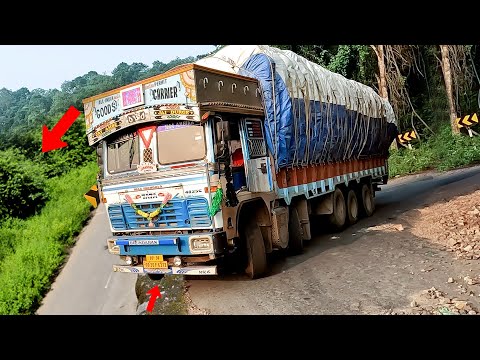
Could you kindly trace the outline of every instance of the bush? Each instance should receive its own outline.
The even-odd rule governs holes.
[[[9,228],[0,229],[0,241],[10,242],[14,234],[15,245],[13,250],[7,252],[4,258],[0,263],[0,315],[7,314],[33,314],[38,306],[43,296],[48,289],[53,277],[63,260],[67,248],[73,244],[74,238],[81,230],[90,213],[91,206],[83,196],[95,182],[95,178],[98,168],[95,163],[91,163],[81,168],[72,170],[64,176],[48,180],[47,183],[51,197],[39,215],[25,220],[15,220]]]
[[[5,151],[0,151],[0,218],[13,217],[25,218],[37,212],[44,204],[48,197],[45,188],[45,177],[41,168],[33,162],[28,160],[16,150],[10,149]]]
[[[414,144],[412,150],[402,148],[391,152],[389,160],[389,170],[390,176],[404,175],[426,170],[434,169],[443,171],[480,162],[480,137],[476,136],[472,138],[464,134],[456,135],[452,135],[450,126],[447,124],[440,128],[439,132],[425,141],[421,143]]]
[[[0,229],[0,262],[7,256],[13,252],[15,247],[18,234],[15,228],[12,228],[4,224]]]
[[[88,141],[85,132],[85,123],[83,113],[73,124],[71,127],[61,139],[69,145],[66,147],[45,153],[37,152],[34,160],[41,162],[44,168],[46,175],[50,178],[68,173],[71,169],[83,166],[87,163],[96,161],[96,155],[94,149],[88,145]],[[61,116],[61,115],[49,118],[48,124],[50,130]]]

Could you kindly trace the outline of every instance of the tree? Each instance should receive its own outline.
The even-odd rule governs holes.
[[[141,78],[147,72],[148,66],[142,63],[133,63],[129,65],[122,61],[112,72],[113,79],[116,86],[123,86],[136,81]]]
[[[384,45],[371,45],[377,57],[378,67],[378,75],[376,75],[378,83],[378,91],[380,96],[388,101],[387,77],[386,73],[385,60],[384,49]],[[391,149],[398,149],[397,141],[393,141],[391,145],[390,144]]]
[[[42,171],[39,166],[23,157],[18,151],[14,150],[0,151],[0,219],[10,216],[24,218],[34,214],[47,200],[47,195],[45,191],[45,179]]]
[[[379,89],[379,95],[384,98],[388,100],[388,94],[386,76],[385,64],[384,45],[371,45],[377,57],[378,65],[378,69],[379,73],[377,77]]]
[[[446,90],[449,107],[450,122],[453,133],[459,133],[459,128],[457,127],[455,122],[457,117],[457,113],[455,108],[455,104],[453,96],[453,88],[452,75],[450,63],[449,50],[447,45],[440,45],[441,55],[441,64]]]

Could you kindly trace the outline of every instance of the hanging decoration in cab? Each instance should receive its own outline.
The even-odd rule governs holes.
[[[220,208],[223,198],[223,190],[221,186],[221,183],[219,182],[216,190],[214,196],[213,196],[211,205],[209,209],[209,214],[212,218],[220,209]]]
[[[136,214],[150,221],[149,227],[153,225],[152,220],[154,218],[159,215],[162,211],[163,207],[173,198],[171,194],[170,193],[166,193],[164,198],[162,202],[158,208],[152,212],[148,213],[141,210],[133,201],[133,200],[130,195],[125,195],[126,200],[135,211]]]

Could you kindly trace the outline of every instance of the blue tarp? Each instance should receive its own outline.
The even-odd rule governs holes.
[[[265,128],[267,145],[270,151],[274,155],[276,169],[293,166],[305,166],[311,164],[320,164],[387,155],[389,146],[397,134],[397,129],[395,123],[388,123],[386,118],[374,118],[348,108],[344,105],[311,100],[306,105],[303,98],[292,98],[285,81],[275,70],[275,61],[264,53],[256,53],[244,62],[238,74],[258,79],[262,87],[264,104],[266,109]],[[309,120],[305,117],[310,113]]]

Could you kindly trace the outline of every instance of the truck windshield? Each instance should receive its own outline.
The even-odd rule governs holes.
[[[191,123],[173,123],[169,124],[162,124],[157,127],[157,136],[158,158],[161,165],[165,165],[189,161],[200,160],[204,158],[206,154],[206,148],[204,138],[204,129],[202,125]]]
[[[137,166],[140,162],[138,147],[138,137],[135,132],[131,133],[127,133],[115,138],[111,141],[109,141],[107,149],[107,155],[108,173],[116,173],[134,170],[136,170]]]

